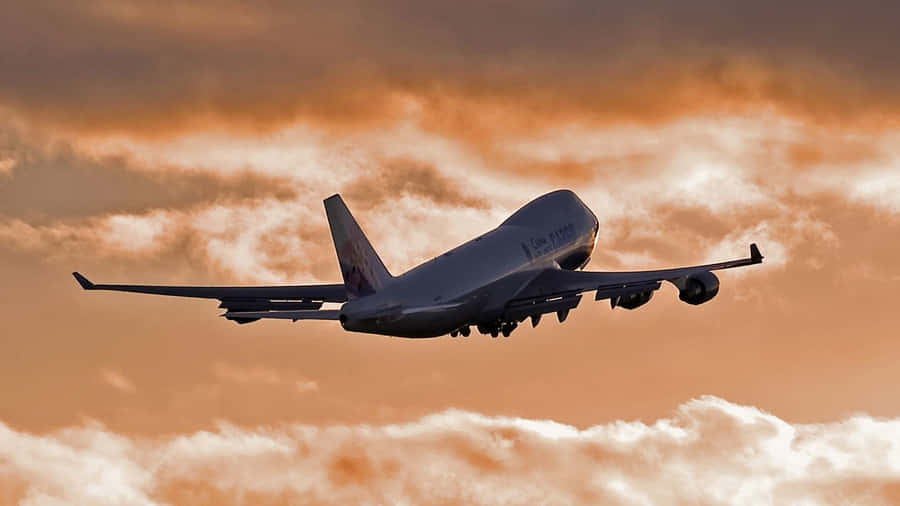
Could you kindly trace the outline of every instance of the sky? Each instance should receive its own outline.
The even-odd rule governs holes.
[[[0,503],[5,504],[832,504],[892,504],[900,500],[900,422],[896,290],[900,285],[900,116],[900,4],[859,2],[606,1],[353,2],[243,1],[40,0],[0,5]],[[69,274],[78,269],[94,281],[172,284],[297,284],[338,282],[340,276],[321,200],[340,192],[392,273],[398,274],[496,225],[531,198],[559,188],[572,188],[599,218],[600,231],[590,270],[659,268],[744,257],[750,242],[758,242],[765,264],[721,273],[719,297],[699,307],[684,305],[670,285],[634,312],[585,299],[562,326],[551,317],[504,340],[484,336],[411,340],[344,332],[332,322],[269,321],[240,326],[224,320],[213,302],[81,290]]]

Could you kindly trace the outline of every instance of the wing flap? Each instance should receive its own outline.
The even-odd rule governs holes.
[[[294,311],[242,311],[234,312],[230,311],[223,314],[223,317],[237,321],[244,320],[271,319],[288,319],[293,321],[304,320],[340,320],[340,310],[296,310]]]
[[[657,281],[650,282],[646,282],[630,284],[626,284],[622,286],[598,288],[595,295],[595,300],[614,299],[638,293],[658,290],[661,286],[661,282]]]
[[[219,307],[233,312],[250,311],[296,310],[319,310],[324,303],[320,301],[275,301],[268,299],[231,299],[227,298],[222,300]]]
[[[520,321],[530,317],[538,316],[544,314],[565,312],[578,306],[582,297],[581,295],[571,295],[551,298],[538,298],[526,300],[518,300],[514,301],[508,305],[504,312],[503,317],[504,321]]]

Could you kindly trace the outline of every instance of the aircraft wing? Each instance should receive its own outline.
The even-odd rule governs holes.
[[[546,269],[533,278],[507,305],[505,315],[508,320],[518,320],[537,314],[556,312],[564,319],[568,310],[577,306],[584,292],[595,291],[595,300],[609,299],[613,308],[621,304],[627,307],[633,303],[634,307],[648,301],[653,292],[660,288],[662,281],[669,281],[681,290],[686,289],[690,278],[703,275],[712,271],[762,263],[763,257],[755,243],[750,245],[750,257],[717,263],[660,270],[609,272],[574,271],[558,269]],[[717,280],[714,289],[718,290]]]
[[[348,299],[344,284],[332,284],[281,286],[172,286],[150,285],[96,284],[77,272],[72,274],[84,290],[107,290],[193,298],[217,299],[221,301],[219,307],[227,310],[223,316],[238,323],[249,323],[263,316],[255,316],[255,312],[273,312],[284,311],[317,312],[325,302],[344,302]],[[241,315],[250,312],[253,316]]]

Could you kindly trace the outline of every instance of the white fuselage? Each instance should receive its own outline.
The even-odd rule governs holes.
[[[346,330],[410,337],[430,337],[439,336],[466,325],[475,325],[492,322],[499,318],[504,308],[541,270],[549,267],[572,270],[583,268],[588,261],[595,245],[598,228],[598,220],[575,194],[567,190],[560,190],[535,199],[523,207],[495,229],[424,263],[393,279],[377,293],[345,303],[341,310],[341,322]]]

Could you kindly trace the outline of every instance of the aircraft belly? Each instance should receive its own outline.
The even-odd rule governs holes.
[[[374,318],[348,319],[341,322],[344,329],[351,331],[411,338],[426,338],[444,335],[469,323],[477,316],[477,307],[472,303],[453,308],[427,311],[418,311],[408,314],[403,314]]]
[[[411,338],[423,338],[436,337],[447,334],[465,324],[468,316],[459,311],[442,311],[440,312],[425,312],[393,318],[376,318],[346,321],[343,325],[346,330],[359,332]]]

